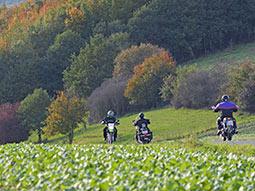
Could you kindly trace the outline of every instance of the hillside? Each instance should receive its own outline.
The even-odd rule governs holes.
[[[166,109],[153,110],[145,112],[145,116],[151,120],[151,124],[150,127],[154,134],[153,142],[155,143],[182,138],[190,134],[200,134],[201,136],[206,135],[214,135],[216,130],[216,126],[215,122],[218,114],[208,110],[181,109],[177,110],[172,108],[164,108]],[[230,50],[226,50],[200,59],[194,60],[185,64],[196,65],[201,68],[211,67],[218,64],[234,65],[240,63],[244,60],[247,59],[251,61],[255,61],[254,53],[255,51],[255,43],[250,43],[250,44],[234,47]],[[94,143],[92,144],[104,143],[102,133],[103,126],[100,124],[90,126],[85,130],[81,128],[77,129],[74,139],[74,143],[81,144],[87,144]],[[125,144],[134,143],[133,138],[135,131],[135,127],[132,126],[132,121],[137,117],[137,113],[135,114],[131,114],[120,118],[119,137],[117,144]],[[253,128],[254,130],[255,116],[245,114],[241,112],[238,112],[237,119],[238,126],[243,127],[240,135],[236,136],[239,139],[245,139],[248,137],[254,137]],[[50,139],[50,143],[61,143],[66,142],[65,136],[57,136]],[[32,140],[36,140],[36,138],[31,137]],[[209,105],[207,109],[211,109]]]
[[[176,140],[184,138],[190,135],[193,136],[201,135],[202,137],[207,136],[215,135],[216,131],[216,121],[218,114],[214,113],[210,110],[203,110],[181,109],[177,110],[172,108],[162,109],[149,111],[145,112],[145,117],[151,119],[151,124],[149,127],[152,131],[154,136],[152,143],[160,143],[172,140]],[[102,131],[104,126],[100,124],[96,125],[88,126],[87,129],[83,129],[82,127],[78,128],[75,133],[73,143],[76,144],[104,144]],[[137,113],[119,118],[120,124],[118,127],[118,141],[114,144],[131,144],[135,143],[133,139],[135,132],[135,128],[132,124],[132,120],[133,120],[137,117]],[[239,115],[235,115],[237,123],[241,133],[233,139],[242,139],[245,137],[254,137],[254,133],[252,134],[254,127],[255,120],[255,116],[249,115],[245,115],[241,112]],[[49,143],[67,143],[68,137],[59,135],[49,139]],[[29,139],[36,141],[37,139],[36,135],[34,135]],[[252,124],[252,126],[248,126],[246,125]],[[245,129],[245,124],[247,127]]]
[[[200,68],[209,68],[218,64],[227,66],[228,67],[244,62],[244,60],[248,60],[254,63],[255,59],[255,44],[254,42],[242,45],[238,45],[231,47],[227,48],[226,50],[220,51],[216,53],[205,56],[198,59],[187,62],[183,65],[196,65]]]

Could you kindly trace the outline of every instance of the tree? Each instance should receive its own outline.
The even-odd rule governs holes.
[[[28,137],[28,132],[20,127],[20,122],[19,120],[16,112],[19,106],[19,103],[12,104],[8,103],[6,103],[1,105],[0,106],[0,144],[4,144],[9,143],[18,142],[26,140]]]
[[[33,93],[26,96],[26,97],[22,102],[21,100],[20,106],[17,113],[21,122],[21,127],[27,131],[33,130],[37,130],[38,136],[38,143],[42,142],[41,135],[41,129],[45,126],[44,122],[48,115],[46,107],[47,108],[50,104],[50,98],[46,90],[40,89],[35,89]]]
[[[111,35],[108,39],[104,38],[103,35],[99,34],[90,39],[90,44],[87,44],[85,48],[81,50],[79,56],[73,56],[72,60],[72,64],[69,69],[64,72],[64,83],[66,87],[73,87],[76,93],[80,96],[88,97],[94,89],[98,87],[106,79],[112,77],[113,65],[113,61],[117,54],[123,50],[129,47],[128,35],[124,33],[118,33]]]
[[[61,34],[58,34],[53,44],[48,48],[46,57],[41,58],[37,70],[38,71],[41,83],[41,87],[48,90],[49,94],[52,95],[55,93],[55,90],[63,90],[63,80],[62,82],[63,75],[63,71],[71,65],[71,57],[72,55],[76,56],[78,55],[80,50],[84,45],[84,39],[81,38],[79,34],[70,30],[67,30]]]
[[[173,98],[172,97],[171,103],[177,108],[183,107],[188,108],[200,109],[201,108],[207,108],[215,104],[215,100],[218,98],[221,93],[221,88],[222,82],[227,81],[227,77],[226,72],[222,67],[219,66],[211,69],[203,69],[195,71],[189,70],[187,72],[188,76],[184,75],[184,79],[178,82],[179,83]]]
[[[142,43],[138,46],[133,46],[130,48],[126,50],[124,50],[120,53],[117,56],[114,61],[114,65],[113,78],[122,77],[132,76],[133,74],[133,68],[137,65],[139,65],[143,63],[145,59],[150,57],[154,54],[158,54],[161,52],[165,51],[164,49],[157,47],[159,46],[154,46],[151,44],[144,44]]]
[[[109,24],[105,22],[102,21],[98,23],[97,24],[93,29],[93,33],[94,35],[102,33],[100,34],[102,34],[106,37],[108,37],[113,34],[118,33],[122,33],[120,32],[124,33],[128,31],[128,30],[127,26],[123,24],[118,20],[115,20],[109,23]]]
[[[238,102],[239,98],[240,91],[241,91],[245,88],[247,84],[246,83],[247,81],[251,81],[255,80],[255,63],[245,60],[243,63],[238,66],[235,66],[233,72],[229,73],[229,80],[227,81],[226,88],[227,86],[226,90],[229,95],[234,102]]]
[[[130,33],[130,39],[138,44],[142,42],[147,43],[155,44],[170,51],[178,62],[193,59],[209,52],[214,52],[229,46],[232,43],[249,42],[255,38],[255,33],[254,31],[255,25],[254,21],[255,17],[254,11],[255,5],[255,1],[249,0],[240,1],[234,0],[194,0],[190,1],[184,0],[154,0],[149,4],[145,5],[135,12],[133,17],[128,22],[128,26]]]
[[[129,81],[125,91],[124,96],[131,100],[131,103],[135,104],[139,104],[147,107],[151,107],[156,106],[162,103],[159,93],[160,93],[160,88],[163,83],[163,79],[167,76],[171,74],[175,75],[176,70],[175,63],[172,58],[173,57],[169,57],[168,52],[166,51],[159,54],[155,54],[151,57],[147,59],[140,65],[134,67],[134,75]]]
[[[48,109],[49,115],[46,120],[46,124],[45,131],[46,136],[53,136],[57,134],[67,134],[69,139],[69,143],[72,144],[73,139],[74,129],[78,127],[78,123],[84,122],[84,118],[88,116],[88,110],[85,104],[85,103],[84,99],[80,99],[76,96],[70,94],[69,92],[65,93],[62,91],[60,91],[57,96],[55,100],[53,101]]]
[[[252,113],[255,113],[255,83],[255,79],[252,81],[248,81],[245,83],[245,87],[241,90],[239,94],[239,98],[240,108],[244,111]]]
[[[197,70],[197,67],[193,65],[192,66],[188,66],[178,67],[176,70],[176,75],[171,74],[167,76],[163,79],[163,83],[160,89],[160,93],[161,97],[164,101],[171,101],[173,97],[178,95],[178,91],[182,82],[186,79],[189,75]]]

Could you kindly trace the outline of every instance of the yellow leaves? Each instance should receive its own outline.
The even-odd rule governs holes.
[[[72,9],[66,11],[66,12],[69,17],[69,19],[68,17],[65,21],[65,24],[67,27],[71,25],[73,22],[73,24],[77,24],[85,20],[86,18],[84,13],[76,7],[72,7]]]
[[[83,118],[88,116],[88,110],[83,99],[79,99],[78,97],[74,96],[70,96],[66,95],[62,90],[58,94],[56,99],[52,101],[52,102],[48,110],[50,114],[46,120],[47,125],[45,129],[45,132],[47,136],[51,136],[59,133],[64,134],[66,134],[73,130],[73,129],[77,127],[77,123],[83,121]]]
[[[129,81],[127,85],[126,89],[124,93],[124,96],[130,99],[134,102],[138,102],[142,103],[145,100],[150,96],[149,94],[154,91],[154,95],[151,95],[151,97],[155,97],[156,100],[158,95],[158,88],[162,85],[162,81],[164,77],[172,73],[176,73],[175,63],[172,58],[172,57],[169,56],[167,51],[164,51],[159,54],[154,54],[150,57],[145,60],[141,65],[138,65],[134,67],[134,75]]]
[[[8,42],[0,38],[0,52],[8,51],[10,47]]]

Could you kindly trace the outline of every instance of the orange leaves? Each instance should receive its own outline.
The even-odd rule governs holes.
[[[40,10],[39,13],[41,15],[45,15],[43,14],[47,13],[47,11],[51,9],[51,8],[56,9],[56,6],[57,8],[60,4],[61,6],[61,2],[57,0],[49,2],[46,2]]]
[[[86,18],[84,13],[76,7],[72,7],[72,9],[66,11],[68,16],[70,17],[66,19],[65,22],[65,23],[67,27],[71,25],[72,24],[77,24],[85,20]]]
[[[8,51],[10,47],[8,42],[3,40],[0,38],[0,52]]]
[[[159,89],[163,82],[163,78],[168,75],[176,73],[175,63],[171,57],[169,57],[168,52],[164,51],[159,54],[154,54],[149,58],[145,60],[142,64],[134,67],[134,75],[129,81],[125,91],[124,96],[130,99],[131,103],[144,104],[148,104],[159,101]]]

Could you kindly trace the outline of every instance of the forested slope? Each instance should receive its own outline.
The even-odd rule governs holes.
[[[85,100],[89,109],[89,123],[97,123],[109,109],[113,109],[118,116],[137,111],[171,105],[177,108],[183,107],[199,109],[214,104],[223,93],[228,93],[234,101],[241,105],[243,110],[254,113],[255,108],[250,106],[253,99],[255,65],[252,60],[244,59],[227,63],[229,67],[221,60],[217,60],[217,66],[208,70],[193,66],[184,66],[188,61],[221,51],[227,48],[232,49],[238,45],[253,42],[255,38],[255,1],[251,0],[238,1],[234,0],[217,0],[213,1],[201,0],[142,0],[138,1],[130,0],[121,0],[117,1],[107,0],[30,0],[13,7],[0,6],[0,110],[5,107],[14,108],[36,90],[41,88],[47,92],[52,99],[62,91],[69,97],[74,96]]]

